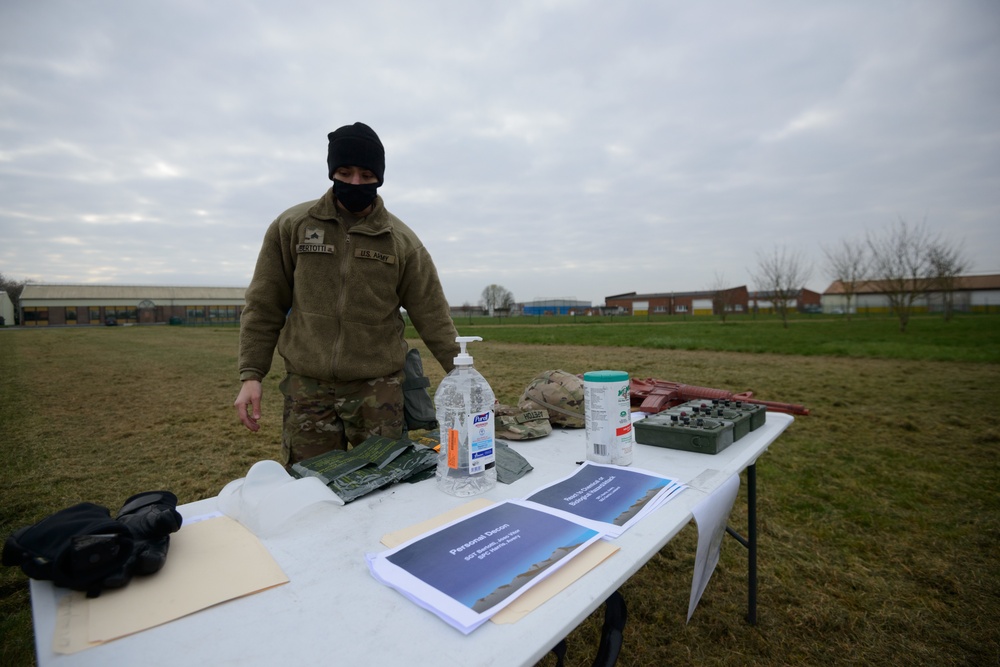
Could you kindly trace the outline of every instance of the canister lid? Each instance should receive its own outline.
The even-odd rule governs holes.
[[[603,370],[595,371],[585,372],[583,378],[585,382],[596,382],[601,383],[629,381],[628,373],[623,371]]]

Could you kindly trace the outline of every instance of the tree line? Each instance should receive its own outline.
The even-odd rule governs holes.
[[[821,246],[826,261],[824,267],[830,279],[840,282],[845,300],[845,315],[850,321],[852,302],[856,303],[860,290],[870,283],[878,283],[877,291],[886,296],[890,309],[898,319],[900,332],[905,332],[918,301],[934,292],[941,296],[944,319],[950,320],[954,313],[954,299],[959,277],[970,268],[960,245],[948,238],[927,229],[926,221],[913,225],[901,217],[879,232],[868,231],[863,239],[843,239],[832,245]],[[769,292],[786,328],[789,304],[796,298],[811,272],[811,268],[801,254],[780,246],[768,252],[758,254],[758,262],[754,277],[760,290]]]
[[[823,248],[829,274],[842,285],[848,319],[851,311],[851,302],[856,300],[859,288],[870,282],[877,282],[879,291],[887,297],[891,309],[898,319],[900,332],[905,332],[917,302],[933,292],[939,294],[942,300],[942,312],[946,321],[951,320],[954,313],[954,299],[959,277],[969,270],[969,264],[960,245],[939,233],[932,233],[924,222],[912,226],[900,216],[895,223],[879,233],[868,232],[863,240],[841,240],[839,244]]]
[[[968,270],[968,263],[960,246],[942,235],[931,233],[924,222],[913,226],[901,217],[881,232],[868,232],[863,239],[843,239],[832,245],[822,245],[827,276],[841,284],[845,301],[845,316],[850,321],[852,302],[856,303],[859,291],[868,283],[877,282],[879,292],[886,296],[891,310],[898,319],[900,332],[905,332],[917,303],[931,292],[940,294],[945,319],[950,321],[954,312],[954,297],[959,276]],[[751,272],[757,290],[766,293],[787,329],[790,309],[810,276],[812,268],[801,253],[781,245],[766,252],[758,252],[756,269]],[[516,305],[514,295],[501,285],[491,284],[483,288],[478,308],[489,315],[508,312]],[[16,306],[26,281],[13,279],[0,273],[0,290],[5,291]],[[711,290],[720,295],[727,294],[724,277],[717,274]],[[725,322],[726,304],[717,304]],[[474,308],[466,303],[464,309],[470,312]]]

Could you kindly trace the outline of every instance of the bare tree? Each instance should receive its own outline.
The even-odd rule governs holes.
[[[496,310],[508,310],[515,304],[513,294],[505,288],[499,285],[491,284],[484,288],[481,297],[481,304],[491,317]]]
[[[461,313],[471,321],[472,314],[481,312],[481,308],[473,306],[466,300],[460,308]]]
[[[881,235],[869,233],[867,239],[872,265],[872,278],[878,281],[889,302],[889,306],[898,319],[900,332],[905,332],[916,303],[927,294],[932,286],[933,270],[930,260],[930,249],[935,243],[924,223],[913,226],[900,217],[895,224],[886,229]]]
[[[723,274],[716,272],[708,290],[712,293],[713,308],[714,312],[719,315],[722,323],[725,324],[728,315],[732,308],[735,298],[734,291],[727,286],[727,282]]]
[[[769,255],[758,251],[758,265],[754,276],[758,291],[766,293],[770,298],[776,310],[781,316],[784,328],[788,328],[788,313],[791,303],[797,298],[809,276],[810,270],[800,254],[793,252],[782,246],[777,246]]]
[[[965,258],[960,248],[942,239],[938,238],[928,246],[927,252],[931,275],[931,288],[940,294],[942,309],[945,321],[951,321],[954,311],[954,300],[959,276],[968,270],[968,262]]]
[[[826,259],[826,269],[830,278],[840,283],[845,300],[845,311],[848,322],[851,318],[851,303],[854,299],[861,284],[868,280],[871,262],[867,247],[863,241],[842,240],[839,245],[828,247],[824,246],[822,250]]]
[[[14,322],[7,323],[8,325],[15,324],[20,324],[20,307],[19,309],[20,296],[27,281],[24,279],[20,280],[16,280],[0,273],[0,291],[6,292],[14,307]]]
[[[19,297],[22,290],[27,281],[23,279],[19,280],[14,279],[0,272],[0,290],[7,292],[10,299],[15,302]]]

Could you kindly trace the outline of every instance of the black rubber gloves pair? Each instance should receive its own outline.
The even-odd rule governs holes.
[[[81,503],[59,511],[35,524],[15,531],[4,543],[1,562],[6,566],[19,566],[31,579],[52,580],[55,585],[87,592],[87,597],[97,597],[102,590],[123,587],[136,575],[147,575],[159,571],[166,561],[170,533],[176,532],[182,524],[182,517],[176,509],[177,497],[169,491],[152,491],[134,495],[126,501],[113,520],[107,508],[90,503]]]

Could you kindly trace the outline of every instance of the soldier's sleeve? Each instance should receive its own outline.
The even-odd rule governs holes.
[[[453,359],[461,351],[455,339],[458,335],[433,261],[425,248],[421,246],[413,251],[407,259],[403,271],[400,288],[400,297],[401,303],[421,338],[445,371],[450,372],[454,367]]]
[[[283,231],[277,219],[266,231],[251,282],[246,291],[245,304],[240,323],[239,370],[241,380],[262,380],[270,369],[275,347],[287,313],[292,304],[294,261],[289,231]]]

